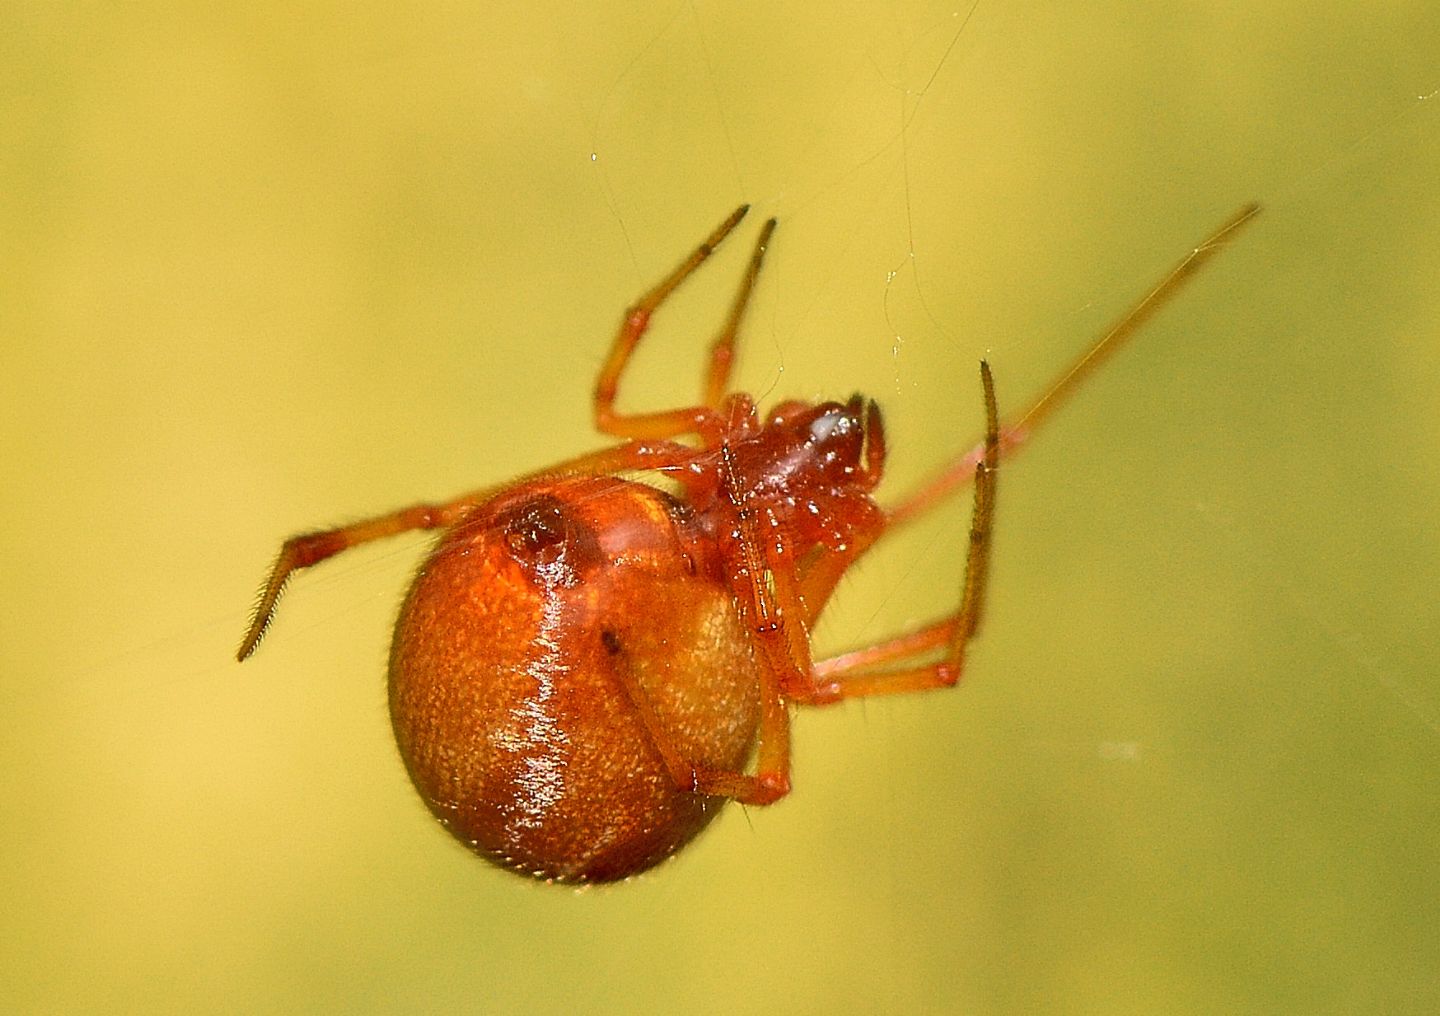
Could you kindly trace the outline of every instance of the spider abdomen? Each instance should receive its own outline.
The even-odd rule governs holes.
[[[646,723],[660,723],[672,748],[698,766],[737,771],[747,762],[758,722],[756,664],[709,544],[665,492],[612,477],[531,480],[486,502],[444,536],[421,569],[399,615],[390,666],[390,705],[397,741],[413,782],[432,811],[455,836],[490,860],[535,876],[562,881],[606,881],[625,877],[667,858],[705,827],[724,802],[682,788],[662,757]]]

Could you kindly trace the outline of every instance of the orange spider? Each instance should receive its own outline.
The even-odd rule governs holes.
[[[417,790],[444,826],[479,854],[518,872],[560,882],[612,881],[636,874],[671,856],[707,825],[727,799],[764,806],[786,795],[791,788],[790,705],[825,705],[848,698],[953,686],[983,612],[999,461],[1258,210],[1246,206],[1189,255],[1015,422],[1001,425],[990,368],[980,363],[987,426],[984,441],[888,511],[871,499],[884,474],[885,440],[878,405],[858,395],[844,403],[784,401],[762,415],[749,395],[728,391],[736,337],[776,221],[765,223],[727,320],[712,344],[699,405],[642,415],[616,412],[617,386],[653,313],[747,214],[744,205],[729,216],[688,258],[628,310],[593,390],[596,426],[625,441],[497,487],[286,540],[237,656],[248,658],[265,631],[289,575],[358,544],[412,529],[445,529],[410,589],[397,622],[389,667],[389,702],[397,744]],[[972,478],[976,487],[959,608],[916,631],[826,660],[812,660],[810,632],[844,572],[884,534],[925,511]],[[677,494],[618,475],[651,470],[672,482]]]

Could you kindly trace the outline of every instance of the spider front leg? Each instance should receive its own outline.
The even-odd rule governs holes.
[[[402,532],[449,528],[500,488],[493,486],[468,493],[444,503],[414,505],[342,527],[299,534],[286,540],[261,592],[249,626],[237,652],[237,660],[243,661],[252,654],[268,628],[277,604],[292,574],[351,548]],[[634,441],[584,455],[512,480],[512,484],[547,476],[583,474],[595,475],[625,470],[665,470],[684,466],[692,460],[696,452],[687,446],[665,441],[643,442]]]
[[[718,442],[727,422],[721,415],[733,363],[736,338],[777,220],[768,219],[760,234],[726,321],[711,344],[700,405],[654,413],[623,414],[614,410],[620,380],[651,318],[672,292],[705,261],[748,212],[749,205],[741,205],[678,266],[627,310],[593,390],[595,422],[598,430],[618,437],[657,439],[695,433],[712,445]]]
[[[917,631],[815,663],[817,694],[828,693],[830,698],[817,698],[817,703],[844,698],[945,686],[958,680],[965,642],[975,633],[983,600],[986,559],[981,545],[978,560],[975,528],[985,532],[981,543],[988,543],[989,514],[993,512],[994,469],[988,464],[1002,454],[1008,458],[1023,449],[1027,437],[1177,294],[1242,229],[1260,213],[1258,204],[1243,206],[1187,254],[1051,383],[1050,387],[1024,411],[997,427],[993,407],[985,441],[949,464],[889,511],[885,529],[890,532],[928,512],[971,479],[976,479],[976,508],[962,609]],[[948,645],[946,659],[936,665],[882,669],[937,650]],[[981,492],[980,480],[989,474],[990,493]]]
[[[1071,363],[1025,411],[1001,424],[999,435],[1001,452],[1008,458],[1023,448],[1027,439],[1115,353],[1182,290],[1217,253],[1260,213],[1259,205],[1251,204],[1242,207],[1193,249]],[[955,460],[889,511],[889,526],[893,529],[921,516],[950,494],[969,482],[984,454],[983,443]]]
[[[1000,451],[1002,443],[993,379],[987,362],[980,362],[987,421],[983,453],[974,470],[975,495],[960,606],[956,613],[915,632],[814,664],[812,691],[803,701],[816,705],[833,703],[843,699],[954,686],[962,675],[967,644],[979,628],[987,591]],[[886,664],[901,663],[941,647],[945,654],[936,662],[890,668]]]

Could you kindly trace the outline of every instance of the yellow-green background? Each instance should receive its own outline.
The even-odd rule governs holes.
[[[5,4],[0,14],[0,727],[0,997],[7,1012],[752,1012],[1423,1013],[1440,1009],[1440,538],[1440,18],[1433,3],[982,3],[975,12],[930,2],[726,4],[272,4]],[[262,572],[285,534],[479,486],[593,445],[586,392],[622,306],[741,199],[783,219],[745,344],[740,381],[764,397],[875,394],[891,424],[895,491],[976,437],[979,357],[991,358],[1004,404],[1015,408],[1212,226],[1251,198],[1266,215],[1003,473],[991,613],[961,690],[798,716],[794,796],[773,809],[732,810],[678,860],[630,885],[583,893],[524,883],[469,856],[437,830],[411,792],[390,741],[382,681],[390,616],[425,541],[414,537],[355,553],[295,582],[268,643],[244,668],[229,660]],[[831,649],[877,637],[954,602],[966,505],[961,501],[850,578],[818,640]],[[693,397],[702,342],[730,291],[754,222],[662,319],[625,396],[656,407]]]

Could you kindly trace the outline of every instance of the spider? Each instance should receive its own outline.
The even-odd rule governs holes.
[[[1001,424],[990,366],[979,364],[987,428],[982,442],[888,510],[871,498],[883,476],[887,448],[879,407],[859,394],[844,402],[783,401],[763,414],[749,395],[729,390],[736,339],[777,221],[763,226],[727,318],[710,347],[698,405],[635,414],[616,410],[618,386],[653,315],[745,216],[745,205],[725,219],[686,259],[628,309],[593,388],[595,426],[621,443],[444,503],[420,504],[340,528],[300,534],[284,542],[237,655],[252,654],[291,574],[359,544],[408,530],[444,529],[410,588],[396,623],[389,664],[389,704],[395,738],[413,784],[438,821],[475,852],[513,871],[558,883],[624,880],[675,854],[709,823],[727,800],[768,806],[791,789],[790,707],[955,685],[983,615],[1000,460],[1259,209],[1246,206],[1190,254],[1013,423]],[[957,608],[917,630],[827,659],[813,659],[809,634],[844,573],[882,536],[929,510],[972,479],[974,488],[967,555]],[[650,471],[670,480],[674,493],[620,474]]]

